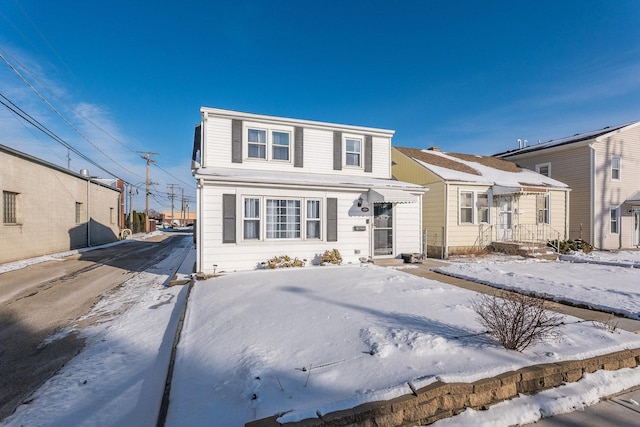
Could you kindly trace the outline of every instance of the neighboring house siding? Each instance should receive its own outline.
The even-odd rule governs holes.
[[[87,246],[87,211],[90,207],[91,226],[90,231],[92,245],[116,241],[119,233],[120,203],[120,192],[113,188],[94,183],[89,184],[90,195],[88,200],[88,181],[80,176],[0,150],[0,190],[17,194],[17,204],[18,216],[15,224],[0,223],[0,263],[53,253]],[[76,203],[80,209],[80,219],[76,221]],[[0,198],[0,210],[3,202]]]
[[[395,219],[395,253],[408,253],[417,252],[421,245],[422,236],[419,232],[421,223],[420,218],[422,209],[420,201],[416,203],[403,203],[395,205],[396,210],[394,215]]]
[[[600,249],[616,249],[633,247],[633,236],[634,226],[631,206],[623,202],[639,189],[637,172],[640,168],[640,126],[637,122],[613,132],[590,140],[568,143],[564,145],[531,152],[502,156],[530,169],[535,169],[535,165],[547,162],[551,164],[551,177],[566,183],[572,190],[570,194],[569,223],[569,239],[581,238]],[[611,180],[611,156],[620,158],[620,180]],[[619,208],[618,226],[619,233],[611,233],[611,208]]]
[[[534,170],[537,164],[550,163],[551,167],[551,173],[550,177],[565,183],[571,188],[569,215],[569,229],[568,238],[573,239],[581,238],[587,241],[591,241],[590,230],[590,211],[589,207],[591,202],[590,190],[591,150],[587,145],[580,145],[556,150],[551,153],[545,152],[532,153],[526,157],[519,157],[512,160],[522,167]]]
[[[640,177],[640,125],[614,134],[595,143],[596,151],[596,171],[595,200],[600,202],[595,213],[595,222],[594,226],[596,234],[594,242],[598,247],[605,249],[631,248],[633,244],[633,221],[629,206],[623,204],[626,199],[640,189],[639,181]],[[619,233],[611,233],[610,222],[610,210],[613,206],[619,209]],[[620,180],[611,180],[611,159],[612,155],[620,159]]]
[[[450,255],[467,250],[474,246],[479,235],[480,223],[470,224],[460,223],[459,218],[460,191],[473,191],[479,193],[483,193],[489,190],[490,186],[476,186],[469,184],[464,185],[449,185],[448,210],[448,251]],[[496,209],[490,208],[490,214],[495,214]]]

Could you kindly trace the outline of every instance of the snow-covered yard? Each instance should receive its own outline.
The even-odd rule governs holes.
[[[612,332],[591,323],[568,317],[559,340],[539,344],[520,353],[506,350],[482,333],[471,306],[475,293],[393,269],[364,264],[236,273],[195,283],[190,299],[175,366],[167,426],[200,425],[239,426],[251,420],[286,412],[281,421],[292,421],[374,400],[384,399],[408,393],[407,381],[419,388],[435,380],[468,382],[532,364],[584,358],[640,346],[640,336],[622,331]],[[154,425],[166,373],[172,333],[187,287],[162,287],[183,253],[141,276],[148,284],[134,283],[109,296],[96,310],[127,301],[137,301],[126,313],[83,333],[89,338],[87,348],[36,393],[31,402],[20,407],[3,425]],[[436,425],[479,425],[504,426],[534,421],[542,415],[566,412],[640,383],[640,368],[590,374],[579,382],[499,404],[484,412],[469,411]],[[524,269],[518,283],[525,289],[534,289],[556,264],[569,268],[569,263],[506,263],[491,260],[453,265],[474,265],[489,272],[484,279],[499,283],[507,264]],[[615,292],[627,279],[640,284],[640,269],[616,267],[600,274],[597,265],[582,265],[579,275],[566,274],[557,282],[568,288],[582,284],[584,277],[598,277]],[[637,276],[623,276],[633,271]]]
[[[640,267],[640,251],[621,251],[619,252],[593,252],[588,254],[578,253],[561,257],[565,262],[538,261],[531,259],[522,259],[515,257],[498,257],[488,261],[481,258],[471,261],[454,263],[448,266],[434,269],[439,272],[504,289],[509,289],[543,296],[558,301],[564,301],[618,314],[634,319],[640,319],[640,268],[632,268],[632,266]]]
[[[582,358],[640,346],[640,336],[625,332],[611,333],[590,323],[569,317],[558,341],[539,344],[521,353],[506,350],[482,332],[471,305],[475,293],[392,269],[363,265],[238,273],[197,283],[192,293],[190,307],[179,347],[167,426],[198,425],[215,420],[216,425],[240,425],[254,419],[285,412],[279,421],[294,421],[354,406],[363,402],[385,399],[408,393],[407,381],[419,388],[438,379],[447,382],[469,382],[532,364]],[[547,269],[549,265],[538,263],[535,268]]]

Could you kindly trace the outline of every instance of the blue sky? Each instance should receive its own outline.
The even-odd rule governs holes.
[[[394,145],[425,148],[435,145],[443,150],[487,155],[517,147],[518,138],[534,143],[640,119],[640,1],[496,1],[492,2],[432,1],[175,1],[137,2],[116,0],[102,2],[3,0],[0,10],[0,53],[18,72],[0,60],[0,93],[103,168],[136,185],[145,180],[145,162],[136,151],[156,152],[150,178],[155,183],[150,207],[170,210],[169,183],[195,201],[195,187],[189,170],[194,126],[199,120],[199,107],[205,106],[304,119],[395,129]],[[0,105],[0,143],[67,167],[67,149],[18,120],[13,113]],[[92,175],[108,175],[72,153],[71,169],[88,168]],[[143,208],[142,191],[133,206]]]

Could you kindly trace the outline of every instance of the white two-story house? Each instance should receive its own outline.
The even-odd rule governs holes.
[[[425,189],[419,185],[393,180],[391,174],[391,142],[394,131],[382,129],[277,117],[201,107],[201,122],[195,130],[192,170],[197,183],[197,219],[195,229],[197,245],[197,271],[207,274],[259,268],[269,259],[283,255],[317,264],[324,251],[339,250],[345,264],[387,258],[400,258],[403,253],[422,252],[421,200]]]

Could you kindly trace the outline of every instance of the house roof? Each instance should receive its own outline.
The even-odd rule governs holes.
[[[203,178],[219,182],[238,183],[238,182],[270,187],[279,186],[287,187],[292,186],[298,186],[328,188],[328,187],[354,189],[354,190],[375,188],[404,190],[418,192],[427,191],[424,187],[416,184],[390,179],[374,178],[355,176],[304,173],[255,170],[249,170],[237,168],[200,168],[193,172],[196,179]]]
[[[488,156],[454,153],[446,153],[438,151],[399,147],[392,147],[401,153],[410,158],[442,179],[447,182],[467,182],[472,184],[498,186],[505,188],[518,188],[522,189],[529,187],[559,188],[566,189],[568,185],[530,170],[519,168],[515,163]]]
[[[636,121],[628,123],[614,126],[608,126],[601,129],[589,131],[566,137],[551,140],[533,145],[505,151],[494,155],[494,157],[503,158],[520,154],[532,152],[554,147],[586,141],[592,140],[607,134],[613,133],[629,126],[636,124],[640,124],[640,121]]]

